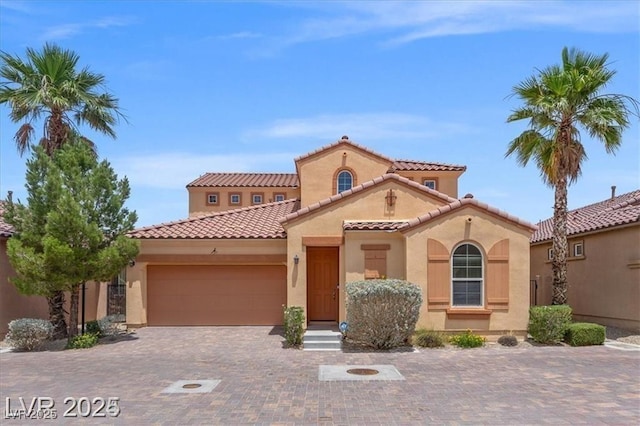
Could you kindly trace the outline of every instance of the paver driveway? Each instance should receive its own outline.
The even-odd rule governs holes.
[[[114,424],[438,424],[640,424],[640,352],[626,352],[603,347],[544,347],[455,350],[423,350],[419,352],[371,353],[309,352],[282,349],[283,338],[269,327],[201,327],[197,328],[147,328],[138,330],[133,340],[101,345],[87,350],[0,354],[1,424],[105,423]],[[318,381],[319,365],[394,365],[406,380],[392,381]],[[36,397],[52,397],[59,417],[55,420],[13,420],[7,418],[7,402],[12,412],[20,403],[20,396],[27,405]],[[118,397],[121,413],[116,417],[63,418],[62,413],[71,407],[71,398],[81,402],[72,413],[86,412],[88,405],[82,399]],[[161,392],[177,380],[221,380],[211,393],[169,394]]]

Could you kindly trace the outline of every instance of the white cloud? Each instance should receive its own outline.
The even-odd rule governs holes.
[[[280,171],[291,169],[293,164],[292,159],[297,155],[293,153],[255,154],[202,155],[193,153],[176,152],[170,153],[140,154],[133,156],[117,158],[110,161],[119,176],[127,176],[133,187],[142,187],[166,189],[175,189],[182,188],[206,172],[253,172],[261,170]]]
[[[377,140],[402,139],[425,139],[442,138],[444,134],[455,134],[470,133],[474,131],[466,125],[461,123],[435,121],[423,116],[399,113],[380,113],[326,114],[311,117],[280,119],[263,127],[250,130],[243,135],[244,140],[269,139],[305,138],[313,139],[334,140],[342,136],[346,132],[351,139],[372,141]]]
[[[436,2],[418,1],[370,2],[359,2],[290,3],[297,7],[314,10],[314,17],[302,21],[288,32],[273,40],[272,50],[277,50],[285,47],[308,42],[333,39],[370,33],[380,33],[384,38],[382,45],[397,45],[431,37],[499,32],[503,31],[554,27],[587,32],[627,32],[638,31],[640,12],[635,1],[622,1],[597,2],[589,1],[547,1],[542,3],[535,1],[440,1]]]
[[[116,16],[110,16],[82,23],[70,23],[58,25],[47,28],[40,38],[46,40],[66,39],[80,34],[91,29],[106,29],[114,27],[122,27],[131,25],[135,21],[132,17]]]

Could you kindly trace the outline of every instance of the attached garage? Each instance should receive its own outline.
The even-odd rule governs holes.
[[[286,265],[149,265],[147,269],[147,303],[148,325],[153,326],[255,325],[281,325],[283,321],[282,307],[286,302]]]

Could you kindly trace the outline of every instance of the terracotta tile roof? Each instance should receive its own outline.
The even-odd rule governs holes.
[[[133,230],[128,235],[133,238],[144,239],[281,239],[286,238],[286,233],[280,224],[278,220],[300,207],[297,199],[281,201],[243,208],[207,214],[187,219]]]
[[[306,154],[300,156],[294,159],[296,163],[299,161],[315,155],[321,152],[326,150],[343,144],[350,145],[360,150],[387,161],[393,164],[393,160],[388,157],[378,153],[366,147],[349,140],[347,136],[343,136],[341,139],[335,142],[321,147],[317,149]]]
[[[13,233],[14,230],[12,226],[5,222],[3,217],[4,211],[4,206],[5,202],[4,201],[0,201],[0,237],[9,237],[14,234]]]
[[[333,203],[386,181],[391,180],[396,180],[419,191],[428,193],[434,197],[440,199],[446,203],[453,203],[455,199],[444,194],[426,187],[415,182],[393,173],[388,173],[356,186],[349,190],[342,192],[293,212],[280,219],[280,223],[284,223],[310,213],[327,205]]]
[[[392,166],[394,170],[401,171],[465,171],[467,166],[438,163],[420,161],[406,160],[396,160]]]
[[[627,224],[636,222],[640,222],[640,190],[637,190],[573,210],[568,212],[567,223],[567,235],[573,235]],[[531,239],[532,243],[540,242],[552,239],[553,233],[553,217],[539,223],[538,229],[533,235]]]
[[[188,184],[187,187],[298,187],[299,183],[297,174],[291,173],[206,173]]]
[[[440,207],[432,211],[413,219],[409,220],[406,227],[400,228],[402,232],[406,231],[441,216],[467,206],[473,206],[479,209],[523,227],[530,229],[532,231],[536,229],[536,226],[507,213],[494,207],[492,207],[485,203],[480,202],[472,198],[463,198],[446,205]]]
[[[343,229],[351,231],[379,231],[396,230],[401,228],[407,225],[407,221],[345,221],[343,224]]]

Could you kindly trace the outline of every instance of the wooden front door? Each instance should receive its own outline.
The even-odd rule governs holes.
[[[307,308],[309,321],[338,321],[338,303],[339,297],[338,293],[339,275],[339,247],[307,247]]]

